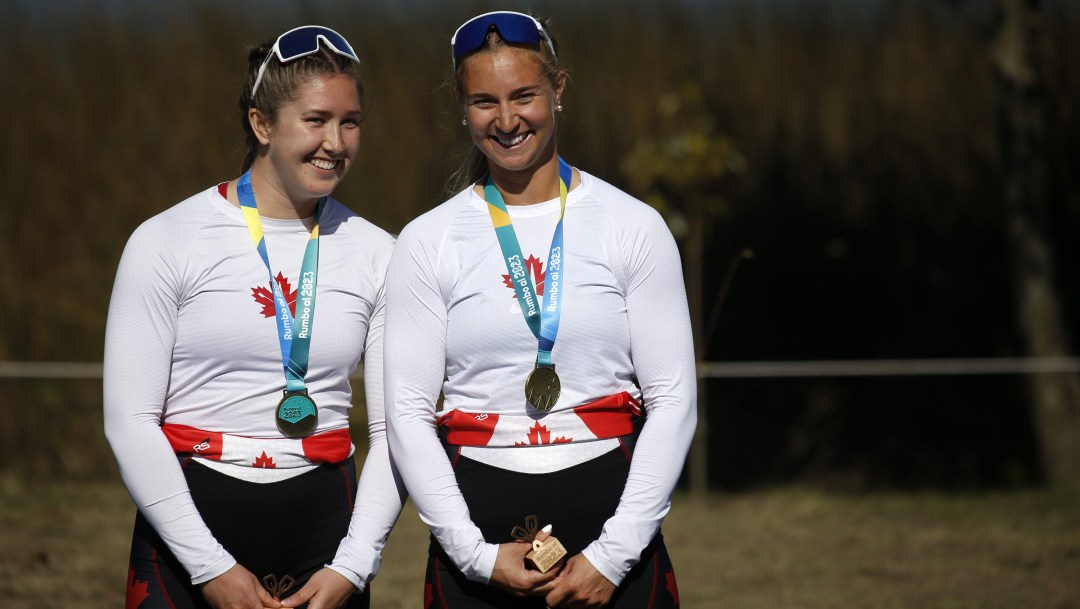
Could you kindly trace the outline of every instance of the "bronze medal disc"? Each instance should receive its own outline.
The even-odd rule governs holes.
[[[549,411],[557,402],[561,392],[561,382],[553,367],[539,366],[530,373],[525,384],[525,392],[527,401],[533,408],[543,411]]]
[[[276,410],[276,425],[283,435],[293,438],[299,438],[309,435],[316,429],[318,422],[318,412],[314,401],[304,392],[287,392],[279,403]]]

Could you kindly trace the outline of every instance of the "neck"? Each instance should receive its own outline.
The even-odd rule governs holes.
[[[290,198],[273,170],[256,161],[251,170],[251,183],[255,196],[259,214],[264,217],[276,219],[299,219],[313,216],[316,212],[318,200],[295,201]]]
[[[493,182],[503,196],[506,205],[531,205],[558,198],[560,194],[559,181],[559,165],[557,155],[553,154],[551,159],[540,166],[524,172],[510,172],[493,165],[488,166]]]

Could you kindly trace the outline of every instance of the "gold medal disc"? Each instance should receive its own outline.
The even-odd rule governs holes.
[[[526,399],[533,408],[543,411],[549,411],[557,402],[561,392],[561,383],[554,367],[538,366],[529,375],[526,381],[525,388]]]

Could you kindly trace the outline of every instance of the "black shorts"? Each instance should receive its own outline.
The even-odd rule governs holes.
[[[324,464],[309,472],[283,481],[263,484],[236,479],[185,458],[181,462],[196,508],[215,537],[238,562],[261,580],[267,575],[295,577],[296,582],[286,596],[299,589],[315,572],[331,562],[341,541],[347,534],[356,492],[356,466],[351,458],[336,464]],[[140,512],[136,517],[130,560],[126,607],[144,609],[210,609],[199,588],[191,584],[189,575]],[[370,585],[363,594],[354,595],[347,607],[357,609],[369,607]]]
[[[473,521],[481,530],[487,542],[499,544],[514,541],[511,532],[515,525],[523,525],[527,515],[537,515],[539,526],[552,525],[554,534],[573,557],[599,537],[604,524],[614,513],[627,480],[630,462],[623,450],[615,449],[594,459],[566,469],[546,474],[523,474],[491,466],[462,457],[456,459],[455,474]],[[542,597],[515,597],[491,586],[467,580],[432,536],[426,575],[424,607],[429,609],[546,607]],[[640,562],[632,569],[616,591],[608,607],[619,608],[661,609],[678,607],[678,593],[673,568],[660,532],[642,553]]]

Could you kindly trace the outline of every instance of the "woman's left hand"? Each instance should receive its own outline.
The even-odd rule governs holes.
[[[308,609],[337,609],[344,606],[352,595],[356,592],[356,588],[344,577],[332,569],[322,568],[313,575],[304,586],[287,598],[281,601],[283,607],[293,608],[308,602]]]
[[[588,608],[597,608],[606,606],[610,601],[616,589],[614,585],[595,569],[583,555],[577,554],[569,559],[555,583],[555,587],[545,597],[545,603],[551,607]]]

